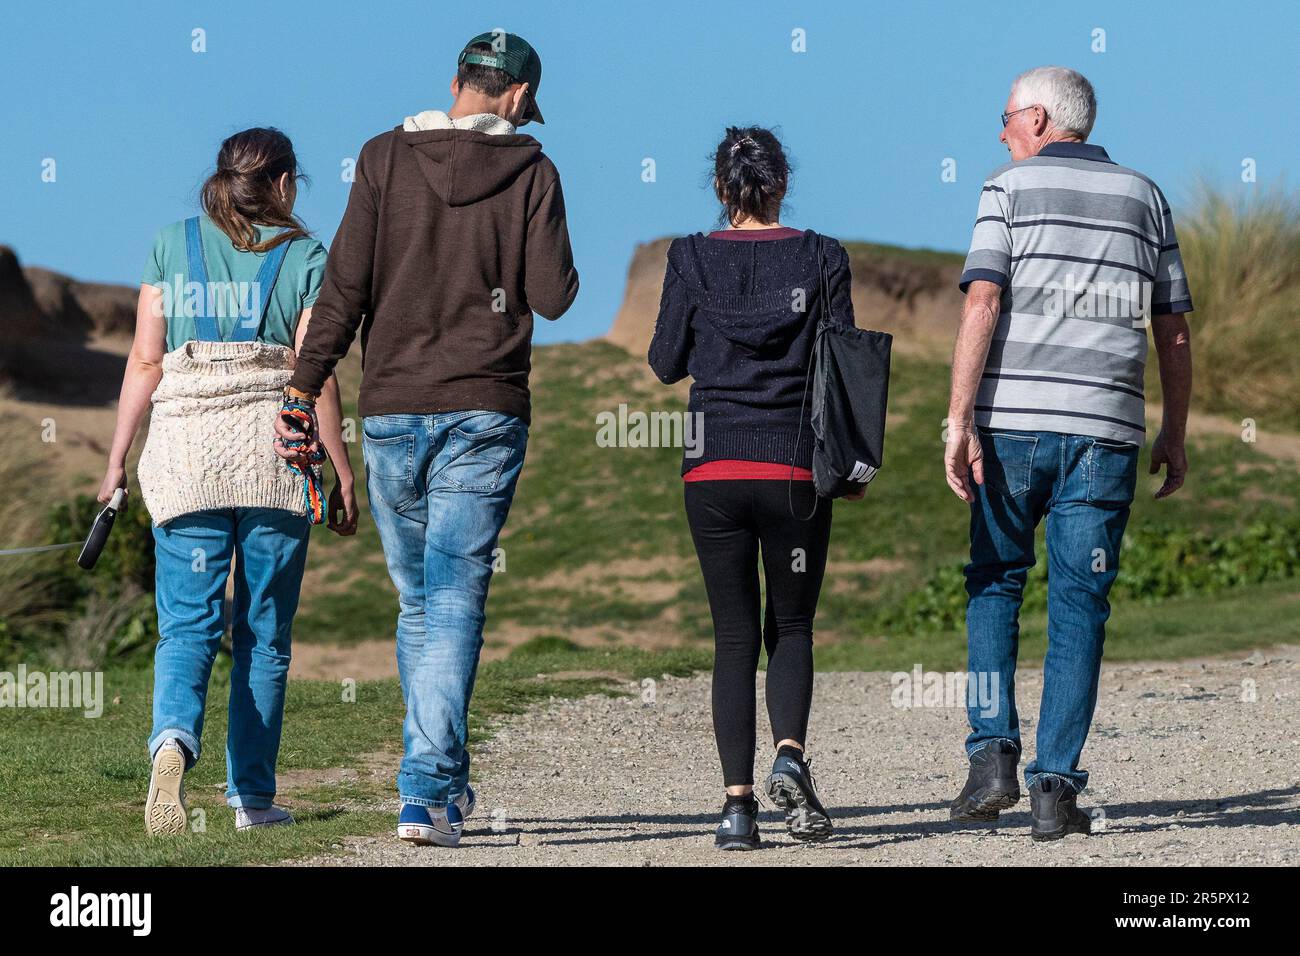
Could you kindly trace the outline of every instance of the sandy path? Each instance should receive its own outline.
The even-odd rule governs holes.
[[[1106,667],[1094,729],[1083,762],[1093,778],[1081,804],[1105,814],[1101,833],[1037,846],[1029,838],[1027,797],[995,827],[963,828],[948,822],[946,805],[965,779],[961,750],[965,721],[960,708],[898,709],[891,704],[891,679],[887,673],[819,673],[810,736],[814,770],[837,825],[835,838],[819,847],[793,845],[774,810],[762,815],[765,848],[753,853],[719,853],[710,846],[722,792],[709,719],[709,675],[658,681],[653,704],[636,697],[557,701],[503,724],[495,738],[476,755],[480,806],[458,850],[408,847],[392,838],[359,838],[311,865],[514,865],[1015,864],[1038,865],[1153,864],[1300,865],[1300,647],[1235,659]],[[1029,752],[1041,690],[1041,670],[1023,670],[1017,688]]]

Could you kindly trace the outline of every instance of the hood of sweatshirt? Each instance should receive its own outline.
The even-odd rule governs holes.
[[[397,135],[398,141],[411,151],[430,188],[450,206],[465,206],[482,200],[503,190],[541,155],[541,145],[529,135],[515,134],[513,125],[490,114],[482,114],[453,120],[441,111],[431,110],[407,118]]]
[[[807,277],[794,285],[758,292],[750,291],[757,285],[761,270],[753,255],[755,246],[748,242],[716,240],[697,234],[676,240],[670,250],[669,264],[688,288],[701,315],[724,338],[751,351],[783,350],[813,319],[809,311],[818,307],[820,278],[815,251],[816,233],[806,232],[797,255],[807,256]],[[717,284],[717,279],[705,282],[704,274],[727,269],[727,292],[707,288]]]

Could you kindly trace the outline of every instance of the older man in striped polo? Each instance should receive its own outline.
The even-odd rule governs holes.
[[[966,298],[954,353],[945,466],[949,486],[971,506],[971,562],[966,568],[969,671],[997,687],[997,707],[970,707],[969,780],[950,810],[954,820],[991,821],[1020,798],[1016,770],[1022,748],[1013,686],[1018,644],[1018,616],[1038,523],[1047,520],[1048,644],[1034,758],[1025,770],[1036,841],[1090,831],[1090,818],[1075,802],[1089,775],[1078,766],[1095,707],[1110,589],[1118,573],[1121,541],[1135,491],[1139,452],[1146,436],[1143,388],[1149,329],[1153,332],[1164,396],[1163,422],[1151,446],[1150,473],[1167,468],[1157,499],[1175,493],[1187,471],[1184,440],[1191,385],[1190,337],[1185,315],[1192,306],[1168,202],[1150,178],[1115,163],[1101,146],[1086,142],[1097,112],[1093,87],[1081,74],[1061,67],[1042,67],[1020,75],[1011,87],[1000,135],[1012,158],[984,181],[970,252],[960,282]]]

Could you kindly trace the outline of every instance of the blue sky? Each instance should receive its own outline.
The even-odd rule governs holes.
[[[557,324],[540,324],[538,342],[587,338],[605,332],[621,299],[630,252],[642,240],[710,227],[717,209],[707,186],[707,158],[726,124],[777,125],[797,165],[788,223],[845,238],[964,250],[984,173],[1005,160],[997,122],[1011,77],[1029,66],[1055,62],[1082,70],[1097,86],[1100,108],[1093,141],[1158,180],[1177,205],[1198,174],[1239,190],[1242,159],[1255,159],[1261,186],[1284,177],[1300,158],[1300,125],[1295,122],[1300,7],[1291,3],[1080,3],[834,2],[802,5],[774,2],[338,2],[31,2],[8,4],[0,51],[7,87],[0,106],[0,242],[14,246],[23,262],[56,268],[82,278],[136,283],[157,227],[190,214],[222,137],[250,125],[275,125],[288,132],[313,183],[301,196],[297,211],[328,244],[347,200],[341,165],[365,140],[420,109],[446,107],[457,53],[469,36],[498,26],[526,36],[538,49],[545,65],[539,98],[549,123],[528,127],[561,169],[583,290],[573,310]],[[191,52],[191,30],[206,30],[207,53]],[[41,182],[44,159],[57,162],[57,182]],[[945,158],[956,160],[956,182],[940,179]],[[795,29],[806,31],[806,53],[790,49]],[[641,181],[645,158],[655,160],[656,182]],[[1105,30],[1105,53],[1092,52],[1094,29]]]

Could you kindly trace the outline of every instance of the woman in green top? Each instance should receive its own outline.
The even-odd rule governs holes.
[[[265,438],[265,420],[278,409],[322,281],[326,253],[293,213],[299,168],[290,140],[278,130],[255,128],[235,134],[222,143],[215,171],[202,186],[203,215],[162,228],[146,266],[139,297],[136,332],[124,377],[112,447],[98,499],[106,502],[127,485],[127,456],[146,411],[153,405],[149,439],[136,472],[155,527],[159,640],[155,655],[153,726],[149,741],[153,770],[146,806],[146,827],[151,834],[180,833],[188,827],[182,776],[199,758],[208,679],[227,626],[226,589],[233,572],[234,595],[229,611],[232,652],[227,750],[228,801],[236,810],[237,830],[293,822],[291,815],[273,804],[292,623],[303,575],[310,522],[328,516],[330,529],[343,536],[355,533],[357,509],[336,380],[328,381],[318,403],[319,438],[333,463],[337,480],[325,506],[319,494],[319,473],[310,467],[291,474]]]

